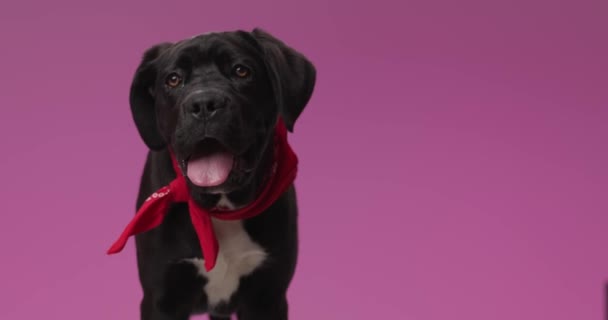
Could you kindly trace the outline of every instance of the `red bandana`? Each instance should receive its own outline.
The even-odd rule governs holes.
[[[185,178],[182,174],[173,156],[173,162],[177,177],[167,186],[160,189],[147,198],[135,216],[117,240],[108,251],[108,254],[119,253],[124,247],[129,237],[133,235],[151,230],[161,224],[168,210],[171,203],[182,202],[187,202],[192,223],[197,234],[203,253],[206,271],[210,271],[215,265],[219,248],[211,220],[212,217],[223,220],[239,220],[251,218],[263,212],[275,202],[287,189],[292,184],[296,177],[298,160],[287,140],[287,130],[280,119],[275,131],[274,161],[271,174],[264,188],[257,199],[245,207],[234,211],[224,212],[206,210],[198,206],[190,196]]]

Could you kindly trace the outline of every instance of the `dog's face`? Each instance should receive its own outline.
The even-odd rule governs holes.
[[[148,49],[134,77],[130,97],[131,108],[139,133],[150,149],[159,150],[168,147],[173,151],[194,192],[206,194],[231,193],[251,184],[255,177],[262,174],[264,160],[269,153],[270,143],[278,117],[282,117],[289,130],[293,130],[294,123],[310,99],[315,82],[315,68],[306,58],[266,32],[257,29],[252,32],[237,31],[203,35],[176,43],[163,43]]]

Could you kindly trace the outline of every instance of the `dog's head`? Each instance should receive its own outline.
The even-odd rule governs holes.
[[[314,66],[302,55],[262,30],[256,29],[251,32],[240,31],[206,34],[175,43],[161,43],[147,50],[134,77],[130,94],[130,103],[134,121],[143,140],[151,150],[161,150],[168,147],[172,150],[186,175],[194,195],[211,204],[213,198],[208,195],[233,194],[239,203],[251,200],[255,183],[264,175],[270,152],[272,137],[278,118],[282,117],[289,131],[293,131],[294,124],[311,97],[315,82],[316,72]]]

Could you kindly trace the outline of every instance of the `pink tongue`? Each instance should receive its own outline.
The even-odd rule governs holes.
[[[191,159],[188,161],[187,168],[187,175],[191,182],[196,185],[202,187],[208,187],[220,185],[226,181],[231,171],[234,160],[232,154],[225,152],[216,152],[209,155]]]

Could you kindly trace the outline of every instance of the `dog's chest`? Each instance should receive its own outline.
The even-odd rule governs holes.
[[[254,242],[246,231],[241,221],[226,221],[213,219],[213,225],[219,245],[219,251],[215,267],[209,272],[206,271],[203,260],[196,258],[188,260],[197,266],[199,273],[207,279],[207,283],[204,288],[210,307],[214,306],[222,302],[227,302],[236,290],[238,289],[241,277],[251,274],[255,270],[263,263],[266,258],[267,254],[261,246]]]

